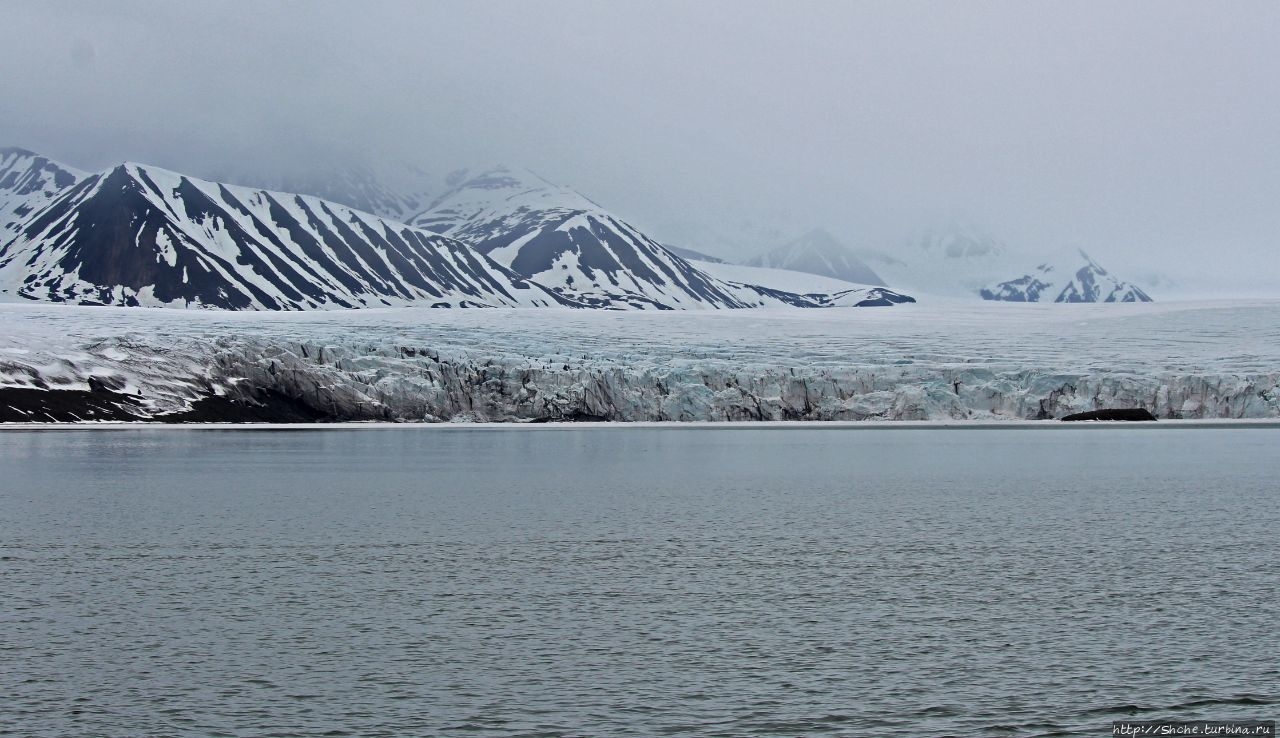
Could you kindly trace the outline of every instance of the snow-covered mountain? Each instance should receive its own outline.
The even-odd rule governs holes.
[[[857,284],[822,275],[789,270],[731,264],[722,261],[712,262],[700,262],[699,267],[705,272],[728,283],[751,284],[803,295],[822,307],[859,307],[882,306],[916,302],[914,298],[884,287]]]
[[[814,306],[814,302],[800,296],[751,285],[733,284],[715,279],[663,247],[659,243],[574,190],[551,183],[531,172],[499,167],[465,179],[410,221],[414,226],[459,239],[520,274],[571,298],[592,306],[670,309],[735,308],[775,305]]]
[[[664,244],[677,244],[736,264],[750,255],[765,253],[810,228],[812,224],[802,220],[786,209],[755,206],[746,209],[740,203],[729,209],[715,203],[694,202],[690,203],[675,203],[669,212],[655,214],[655,220],[650,226],[653,235],[660,238]]]
[[[33,212],[45,206],[62,192],[84,177],[84,173],[24,149],[9,147],[0,149],[0,243],[19,230],[21,223]]]
[[[855,253],[823,229],[815,229],[771,251],[749,260],[746,265],[790,270],[827,276],[853,283],[884,286],[886,282]]]
[[[125,164],[81,179],[26,216],[17,231],[0,240],[0,291],[29,299],[71,303],[248,309],[304,309],[416,304],[436,306],[540,306],[566,303],[562,297],[526,280],[454,240],[316,198],[220,184],[138,164]]]
[[[1065,258],[1043,262],[1031,270],[1017,277],[985,287],[980,292],[982,299],[1023,302],[1093,303],[1098,302],[1152,302],[1151,298],[1140,288],[1110,274],[1081,249]]]

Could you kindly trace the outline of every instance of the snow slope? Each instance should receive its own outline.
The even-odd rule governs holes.
[[[748,261],[746,265],[783,269],[822,275],[849,282],[866,285],[885,286],[884,280],[850,249],[825,230],[814,229],[779,247]]]
[[[417,309],[268,313],[152,310],[29,304],[0,305],[0,386],[50,390],[113,387],[136,396],[150,415],[179,411],[212,394],[250,398],[268,390],[297,400],[335,419],[486,420],[610,419],[627,421],[1035,419],[1100,408],[1144,407],[1162,418],[1280,418],[1280,300],[1248,302],[1059,305],[985,302],[901,306],[892,310],[792,310],[633,312],[563,310],[425,311]]]
[[[885,306],[917,301],[915,299],[884,287],[863,285],[811,273],[781,269],[735,265],[722,262],[714,263],[698,262],[698,266],[705,272],[726,282],[759,285],[779,290],[801,294],[823,307],[858,307]]]
[[[799,293],[823,292],[828,293],[838,292],[866,286],[823,275],[786,269],[742,265],[725,262],[711,262],[695,261],[696,267],[712,276],[725,281],[756,284],[776,289]]]
[[[713,278],[576,191],[550,183],[530,172],[499,167],[466,179],[410,221],[412,225],[463,241],[507,267],[568,297],[592,306],[670,309],[739,308],[775,305],[813,306],[811,300],[749,285],[733,285]]]
[[[1022,302],[1054,302],[1067,303],[1090,302],[1150,302],[1151,298],[1141,289],[1110,274],[1081,249],[1051,262],[1043,262],[1023,275],[985,287],[979,292],[983,299]]]
[[[292,195],[215,183],[140,164],[125,164],[82,179],[26,218],[18,232],[0,245],[0,291],[28,299],[75,303],[249,309],[302,309],[420,304],[435,306],[541,306],[565,303],[564,299],[516,275],[456,241],[312,197]]]

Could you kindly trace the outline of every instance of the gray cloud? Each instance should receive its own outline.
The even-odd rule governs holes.
[[[1280,103],[1273,80],[1280,65],[1280,5],[1273,3],[1030,3],[436,2],[6,3],[7,41],[0,49],[1,142],[23,145],[88,169],[130,158],[203,174],[242,168],[304,168],[319,162],[373,157],[409,159],[436,171],[498,160],[527,166],[572,186],[660,236],[695,233],[691,225],[763,217],[803,228],[823,224],[852,243],[880,247],[928,221],[956,217],[979,221],[1009,241],[1033,247],[1084,246],[1117,267],[1162,262],[1170,272],[1256,280],[1280,278]]]

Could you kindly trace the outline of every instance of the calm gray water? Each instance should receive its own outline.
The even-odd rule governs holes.
[[[760,736],[1109,735],[1113,718],[1270,719],[1280,716],[1280,630],[1277,626],[1280,431],[1269,429],[842,430],[585,428],[581,430],[414,429],[306,431],[127,430],[0,433],[0,735],[43,736]]]

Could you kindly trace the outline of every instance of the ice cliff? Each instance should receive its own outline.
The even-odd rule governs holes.
[[[155,417],[187,410],[203,398],[218,397],[254,403],[269,395],[289,398],[328,420],[527,421],[568,420],[663,421],[1036,419],[1101,408],[1143,407],[1162,418],[1280,418],[1280,302],[1228,306],[1001,306],[993,310],[913,307],[898,317],[865,317],[869,311],[782,311],[751,315],[606,314],[580,311],[435,311],[395,310],[277,316],[14,305],[0,306],[11,333],[0,339],[0,388],[49,391],[92,390],[128,396],[140,416]]]

